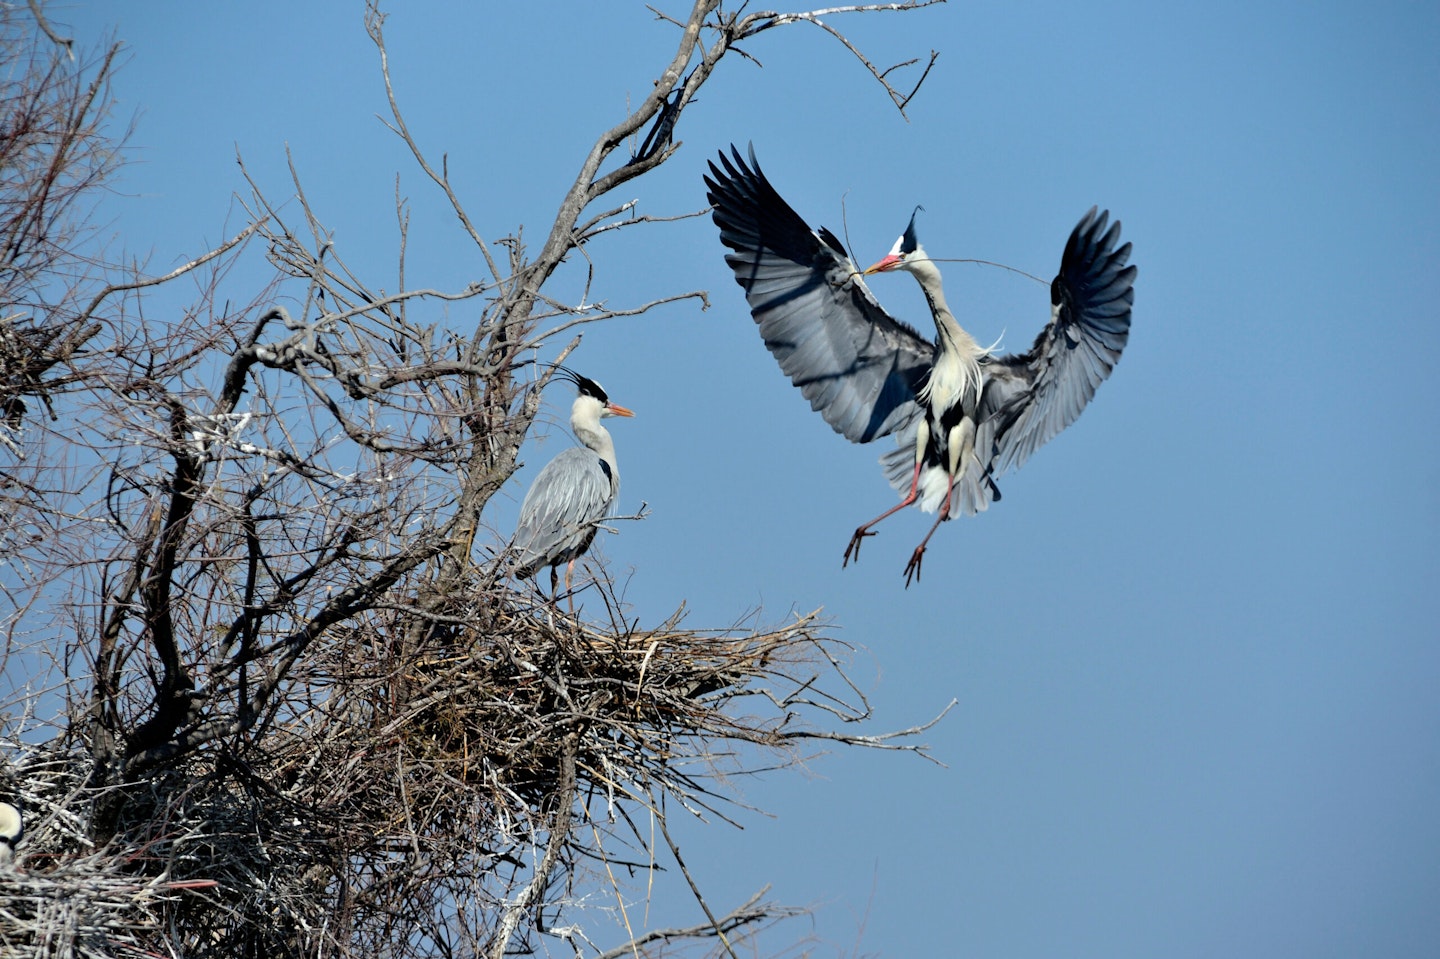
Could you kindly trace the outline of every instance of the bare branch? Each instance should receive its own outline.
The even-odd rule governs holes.
[[[187,274],[228,253],[263,227],[263,220],[251,223],[230,239],[215,248],[163,275],[125,283],[110,284],[96,294],[88,306],[78,317],[79,322],[88,319],[103,302],[116,293],[142,290],[164,284]]]
[[[704,912],[711,926],[727,953],[734,959],[738,958],[722,924],[715,916],[696,884],[681,856],[679,848],[668,831],[667,817],[662,813],[656,818],[666,843],[689,886],[694,897]]]
[[[379,10],[379,0],[367,0],[365,20],[367,32],[379,52],[388,105],[394,122],[390,128],[400,136],[425,174],[444,192],[456,216],[484,257],[495,283],[501,282],[501,273],[491,254],[487,243],[482,239],[449,182],[448,172],[437,173],[429,163],[408,129],[395,96],[389,69],[388,56],[384,43],[383,30],[385,15]]]
[[[922,74],[908,93],[902,93],[890,84],[887,78],[893,71],[918,63],[913,59],[880,70],[842,33],[819,18],[840,14],[887,11],[892,12],[915,10],[945,2],[945,0],[909,0],[899,3],[845,5],[812,11],[789,13],[764,12],[747,15],[735,28],[735,40],[748,38],[775,27],[803,22],[813,24],[831,35],[862,63],[871,74],[884,88],[903,117],[909,122],[905,109],[918,92],[938,57],[938,53],[932,50]]]
[[[67,58],[73,62],[75,59],[73,38],[62,37],[55,32],[44,15],[42,6],[39,0],[27,0],[30,11],[35,20],[37,25],[52,42],[65,50]]]
[[[763,902],[763,897],[769,890],[768,884],[748,900],[718,920],[683,928],[656,929],[634,938],[630,942],[599,954],[595,959],[622,959],[626,956],[633,956],[639,948],[653,942],[674,942],[711,936],[731,934],[745,926],[774,920],[778,917],[800,915],[800,910],[788,909]]]
[[[552,799],[554,811],[553,819],[547,826],[548,837],[543,858],[536,866],[531,880],[504,912],[489,955],[494,959],[504,959],[512,937],[521,920],[539,901],[559,861],[560,854],[569,838],[570,824],[575,798],[576,776],[576,735],[572,733],[566,736],[560,759],[561,763],[560,777]]]

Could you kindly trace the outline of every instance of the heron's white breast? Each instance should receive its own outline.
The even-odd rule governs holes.
[[[939,354],[920,397],[930,408],[936,419],[969,397],[968,407],[974,408],[974,398],[979,396],[982,375],[979,363],[974,359],[963,356],[952,350],[942,350]]]

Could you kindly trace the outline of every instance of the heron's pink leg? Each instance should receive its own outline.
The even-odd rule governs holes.
[[[869,529],[881,521],[915,502],[918,494],[918,481],[923,461],[917,460],[909,492],[901,502],[874,519],[856,529],[847,547],[841,567],[845,568],[852,557],[858,562],[860,547],[864,537],[876,535]]]
[[[574,607],[572,585],[573,571],[576,560],[572,559],[567,565],[567,570],[565,578],[566,591],[569,603],[569,609],[573,618],[574,615]]]
[[[939,511],[939,516],[925,537],[913,553],[904,571],[906,579],[905,588],[909,587],[912,577],[917,583],[920,579],[921,565],[923,556],[929,540],[940,524],[950,518],[950,506],[954,477],[948,476],[946,495]]]

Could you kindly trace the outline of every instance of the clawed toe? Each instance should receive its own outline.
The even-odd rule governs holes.
[[[920,581],[921,567],[925,547],[923,544],[915,550],[906,566],[904,571],[905,577],[905,588],[908,588],[911,583],[912,579],[917,583]]]
[[[847,546],[842,563],[842,568],[847,567],[852,558],[858,563],[860,548],[864,538],[875,535],[876,534],[865,527],[861,527],[856,530]]]

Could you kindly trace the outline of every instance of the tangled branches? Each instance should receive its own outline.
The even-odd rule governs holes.
[[[421,955],[420,942],[452,952],[498,955],[540,935],[587,943],[597,933],[567,890],[584,865],[647,869],[671,859],[668,818],[673,809],[728,819],[727,775],[801,760],[805,746],[832,740],[925,753],[913,729],[885,736],[840,736],[824,720],[861,721],[869,710],[840,667],[845,650],[818,627],[813,614],[769,630],[694,631],[674,618],[654,629],[602,628],[568,619],[492,583],[479,582],[442,612],[400,608],[377,614],[351,635],[313,651],[302,677],[307,690],[270,734],[195,756],[166,774],[132,786],[112,841],[85,857],[70,854],[95,793],[83,754],[37,754],[13,768],[34,825],[15,873],[0,873],[0,899],[9,899],[6,946],[68,942],[78,955],[124,955],[123,947],[161,951],[167,941],[188,957],[339,954]],[[722,918],[663,938],[736,937],[789,911],[754,899]],[[403,655],[386,638],[408,630],[418,615],[433,626],[423,647]],[[70,908],[43,907],[46,898],[62,893]],[[665,845],[654,849],[657,823]],[[165,937],[184,929],[183,943]],[[408,936],[415,951],[395,945]]]

